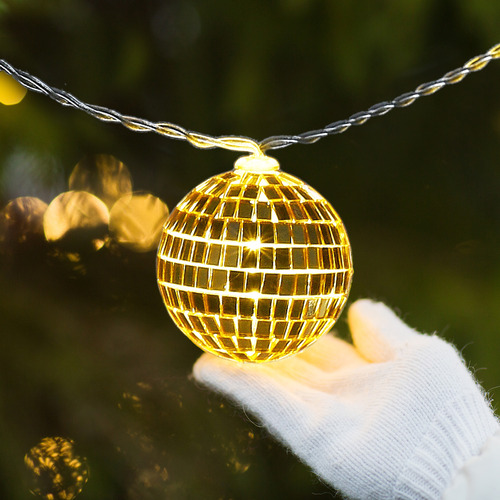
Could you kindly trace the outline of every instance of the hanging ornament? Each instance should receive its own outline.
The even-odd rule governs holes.
[[[275,159],[262,155],[252,155],[238,159],[233,170],[210,178],[191,191],[177,206],[165,223],[157,257],[157,275],[159,288],[168,311],[179,328],[201,349],[232,360],[260,362],[282,358],[301,351],[330,329],[340,314],[346,302],[353,274],[350,245],[343,223],[329,202],[304,182],[281,171]]]
[[[200,149],[220,148],[253,153],[236,161],[234,170],[209,179],[189,193],[180,203],[165,223],[157,257],[157,277],[160,290],[168,311],[181,330],[202,349],[229,359],[258,362],[282,358],[300,351],[332,327],[345,304],[352,279],[352,260],[348,238],[341,220],[328,202],[312,188],[293,176],[280,172],[278,163],[263,152],[296,144],[312,144],[323,138],[344,132],[395,109],[409,106],[421,97],[432,95],[444,87],[458,83],[471,73],[482,70],[492,61],[500,58],[500,43],[484,53],[469,60],[464,65],[389,101],[383,101],[345,119],[331,123],[323,128],[292,135],[276,135],[258,142],[246,137],[230,136],[214,136],[198,133],[169,122],[155,122],[125,115],[110,109],[85,103],[65,91],[57,89],[0,59],[0,70],[13,77],[25,88],[46,95],[63,105],[82,110],[100,120],[119,123],[136,132],[154,132],[170,138],[183,140]]]

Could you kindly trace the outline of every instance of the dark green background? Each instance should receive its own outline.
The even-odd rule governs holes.
[[[83,100],[156,121],[165,120],[209,134],[239,134],[258,138],[319,128],[438,77],[499,42],[500,4],[489,0],[430,1],[312,0],[251,1],[53,0],[0,1],[0,57]],[[0,269],[0,498],[29,499],[23,463],[24,454],[45,436],[71,437],[90,466],[90,479],[79,499],[179,499],[330,498],[334,493],[234,406],[194,384],[188,375],[200,352],[172,325],[155,286],[154,253],[141,255],[107,247],[95,253],[81,252],[81,264],[77,269],[44,245],[2,249]],[[436,331],[456,344],[493,398],[500,399],[499,331],[500,319],[500,63],[492,62],[484,71],[411,106],[314,145],[293,147],[274,152],[283,169],[307,181],[329,199],[345,222],[352,242],[355,272],[351,301],[361,297],[379,298],[402,313],[409,324],[425,332]],[[72,168],[83,156],[95,153],[113,154],[129,166],[136,189],[153,192],[172,207],[193,187],[205,178],[230,169],[238,154],[217,150],[204,152],[157,135],[133,133],[120,126],[102,123],[78,111],[67,109],[41,95],[29,94],[19,106],[0,108],[0,206],[17,196],[38,196],[47,202],[64,190]],[[345,315],[337,328],[346,333]]]

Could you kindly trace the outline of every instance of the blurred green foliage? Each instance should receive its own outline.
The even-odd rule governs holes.
[[[0,0],[0,57],[87,101],[153,120],[166,120],[210,134],[240,134],[257,138],[318,128],[438,77],[498,42],[500,3],[488,1],[448,1],[292,0],[244,2],[185,0],[48,0],[43,2]],[[80,498],[140,499],[175,498],[311,498],[331,490],[233,406],[195,385],[188,376],[199,353],[173,326],[156,291],[153,253],[140,255],[108,248],[78,256],[78,262],[36,241],[0,254],[1,407],[0,498],[29,499],[23,476],[23,455],[43,437],[60,435],[74,440],[90,467],[90,478]],[[274,152],[283,169],[305,180],[328,198],[345,221],[353,248],[355,272],[352,300],[365,296],[383,300],[403,313],[408,323],[426,332],[436,331],[457,344],[487,390],[499,400],[500,250],[500,175],[498,145],[500,132],[499,67],[497,62],[456,86],[338,137]],[[65,188],[71,169],[85,154],[111,153],[129,166],[137,189],[151,191],[173,207],[187,191],[207,177],[231,168],[236,156],[224,151],[203,152],[159,136],[135,134],[119,126],[104,123],[31,93],[17,107],[0,107],[0,207],[17,196],[37,196],[48,202]],[[337,327],[345,335],[345,319]]]

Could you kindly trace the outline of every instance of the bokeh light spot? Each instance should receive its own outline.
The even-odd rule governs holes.
[[[14,105],[20,103],[23,99],[27,93],[27,89],[20,84],[12,77],[6,73],[0,70],[0,103],[7,105]]]
[[[88,479],[89,474],[86,459],[79,456],[75,453],[73,441],[60,437],[46,437],[25,455],[24,462],[31,474],[31,492],[47,500],[72,500],[81,492]]]
[[[46,239],[50,242],[62,242],[73,243],[90,241],[94,242],[102,242],[101,247],[104,243],[104,237],[107,232],[107,227],[109,220],[109,212],[103,201],[88,192],[80,191],[68,191],[57,196],[49,205],[44,215],[43,226]],[[97,249],[100,245],[93,244]]]
[[[110,212],[110,218],[109,225],[110,231],[118,243],[131,250],[138,252],[145,252],[156,248],[160,239],[163,225],[168,215],[169,211],[167,205],[161,200],[151,194],[130,194],[122,197],[115,203]]]
[[[74,168],[69,179],[69,190],[86,191],[100,198],[109,208],[123,195],[131,192],[132,188],[132,180],[129,170],[125,164],[113,156],[106,154],[101,154],[84,157]]]
[[[10,201],[0,213],[0,242],[6,245],[11,245],[22,244],[35,239],[39,239],[43,238],[43,217],[48,205],[38,198],[34,197],[26,196],[16,198]]]
[[[35,196],[44,200],[50,200],[66,189],[66,181],[64,172],[64,168],[57,157],[47,152],[44,153],[26,148],[18,144],[5,158],[0,169],[0,184],[3,196],[7,199],[12,199],[22,196]]]

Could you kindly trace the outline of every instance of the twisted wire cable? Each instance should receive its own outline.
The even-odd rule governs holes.
[[[403,94],[390,101],[384,101],[374,105],[367,110],[356,113],[346,119],[334,122],[321,129],[309,131],[296,135],[281,135],[269,137],[259,142],[247,137],[235,136],[212,136],[188,130],[178,125],[167,122],[153,122],[140,118],[124,115],[116,111],[100,106],[84,103],[68,92],[50,86],[38,78],[26,72],[17,69],[4,60],[0,58],[0,69],[13,77],[23,86],[29,90],[46,95],[62,105],[81,110],[102,121],[119,123],[131,130],[138,132],[154,132],[173,139],[185,140],[195,147],[205,149],[220,148],[260,155],[269,150],[284,148],[294,144],[312,144],[327,136],[343,133],[353,126],[363,125],[371,118],[384,115],[395,109],[409,106],[421,97],[432,95],[446,86],[461,82],[465,77],[486,67],[490,61],[500,58],[500,42],[483,54],[472,58],[461,67],[451,71],[436,80],[421,84],[414,90]]]
[[[24,71],[17,69],[4,60],[0,58],[0,68],[15,79],[28,90],[43,94],[63,105],[83,111],[102,121],[119,123],[131,130],[137,132],[154,132],[172,139],[185,140],[195,147],[202,149],[220,148],[247,152],[255,154],[263,154],[257,142],[250,138],[235,136],[220,136],[216,137],[188,130],[178,125],[167,122],[152,122],[145,119],[124,115],[114,110],[100,106],[89,104],[81,101],[68,92],[50,86],[38,78]]]
[[[458,83],[471,73],[482,70],[490,61],[500,58],[500,43],[494,46],[484,54],[475,57],[466,62],[463,66],[447,73],[440,78],[420,85],[413,91],[405,93],[390,101],[381,102],[371,107],[367,110],[356,113],[344,120],[333,122],[322,129],[305,132],[297,135],[287,135],[273,136],[262,140],[259,144],[262,151],[287,147],[293,144],[309,144],[314,143],[323,138],[332,135],[343,133],[353,126],[362,125],[373,117],[382,116],[395,109],[409,106],[421,97],[432,95],[446,86]]]

